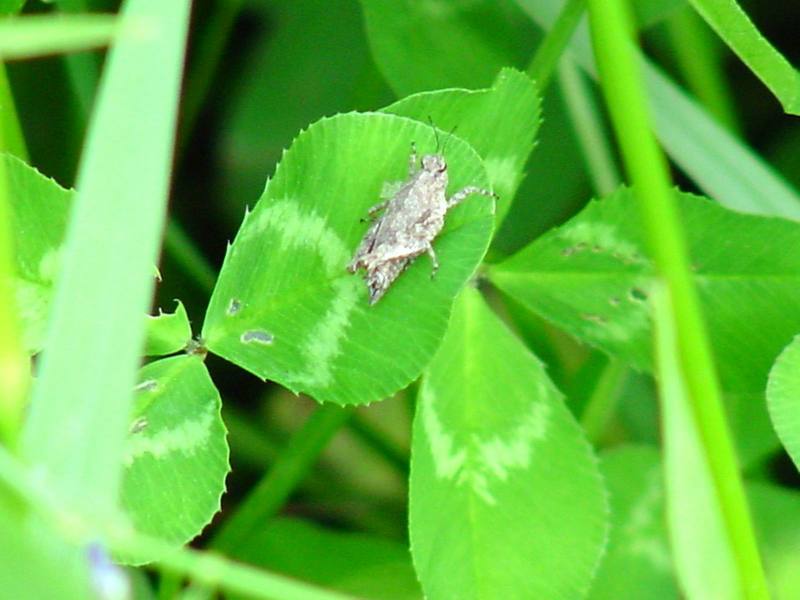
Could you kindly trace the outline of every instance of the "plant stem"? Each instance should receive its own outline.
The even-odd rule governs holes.
[[[227,553],[232,552],[249,535],[252,530],[275,515],[294,489],[307,473],[331,438],[341,427],[350,416],[352,411],[335,405],[327,404],[317,409],[307,420],[301,429],[296,432],[265,476],[239,505],[237,510],[221,527],[210,543],[211,548]]]
[[[605,430],[617,404],[620,388],[628,373],[628,367],[620,360],[610,359],[604,367],[600,375],[581,415],[580,421],[588,440],[595,445]]]
[[[559,15],[535,53],[527,71],[537,85],[539,93],[543,95],[556,68],[577,26],[584,11],[585,0],[567,0]]]
[[[168,220],[164,243],[164,249],[183,269],[186,274],[206,293],[212,292],[216,279],[216,271],[196,246],[177,220],[173,217]]]
[[[378,430],[355,412],[348,424],[348,429],[363,442],[372,448],[403,476],[407,477],[409,472],[408,457],[407,453],[402,450],[382,432]]]
[[[617,168],[601,113],[594,96],[584,76],[570,58],[564,57],[559,64],[558,78],[569,116],[590,175],[594,192],[601,197],[613,192],[621,184],[621,178]]]
[[[679,10],[666,22],[671,48],[676,57],[678,65],[689,88],[706,108],[732,133],[741,133],[729,88],[720,69],[718,43],[702,20],[689,5]]]
[[[677,335],[678,358],[705,457],[708,463],[742,588],[749,598],[768,598],[767,587],[732,442],[726,423],[719,384],[694,282],[690,274],[688,253],[671,187],[666,160],[653,135],[642,79],[636,59],[636,48],[631,35],[630,19],[622,0],[588,0],[593,41],[602,84],[628,172],[637,192],[643,225],[659,275],[663,279],[672,307],[670,316]]]
[[[243,0],[217,0],[214,4],[214,12],[207,20],[209,30],[199,38],[197,48],[194,50],[183,96],[182,115],[179,139],[179,156],[189,140],[220,63],[234,24],[243,4]]]

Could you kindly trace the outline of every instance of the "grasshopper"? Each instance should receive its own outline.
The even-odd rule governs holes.
[[[440,266],[432,243],[443,227],[446,213],[474,193],[498,199],[497,195],[490,191],[474,186],[468,186],[447,199],[446,192],[448,183],[447,164],[442,152],[438,153],[439,144],[437,135],[437,152],[418,159],[415,144],[411,144],[408,178],[390,198],[370,208],[368,214],[373,220],[347,269],[354,274],[360,267],[365,269],[365,279],[369,292],[369,302],[372,306],[383,296],[394,281],[417,257],[424,253],[430,256],[432,263],[432,279]]]

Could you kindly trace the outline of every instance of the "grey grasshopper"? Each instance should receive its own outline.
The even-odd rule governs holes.
[[[349,272],[353,273],[364,267],[370,306],[380,300],[400,274],[421,254],[427,253],[432,261],[432,277],[436,275],[439,265],[432,243],[443,228],[446,213],[474,193],[498,199],[493,192],[473,186],[468,186],[447,198],[448,173],[443,147],[440,154],[437,134],[437,153],[425,155],[419,161],[414,142],[412,142],[408,178],[390,198],[372,207],[368,213],[373,220],[348,267]]]

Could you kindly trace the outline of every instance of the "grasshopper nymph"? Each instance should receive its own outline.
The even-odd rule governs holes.
[[[365,279],[369,292],[369,304],[374,304],[383,296],[394,281],[420,254],[427,253],[431,258],[433,267],[431,277],[435,275],[439,265],[432,243],[443,227],[446,212],[474,193],[496,198],[496,194],[474,186],[468,186],[447,199],[446,192],[448,183],[447,164],[442,153],[426,154],[419,162],[414,143],[412,141],[408,178],[391,198],[372,207],[369,211],[369,216],[375,218],[366,233],[348,267],[348,271],[355,273],[360,267],[366,270]],[[382,210],[382,215],[375,217]]]

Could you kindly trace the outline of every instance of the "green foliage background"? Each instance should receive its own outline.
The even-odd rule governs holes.
[[[800,483],[799,479],[800,187],[800,80],[795,8],[727,0],[134,0],[0,1],[0,215],[0,598],[288,598],[796,598],[800,592]],[[498,201],[475,195],[450,212],[435,245],[441,268],[433,279],[429,257],[419,257],[376,306],[368,306],[364,281],[344,270],[367,226],[362,219],[392,183],[406,179],[411,143],[424,153],[443,151],[449,166],[449,195],[468,185],[492,189]],[[627,27],[635,27],[642,49],[628,45]]]

